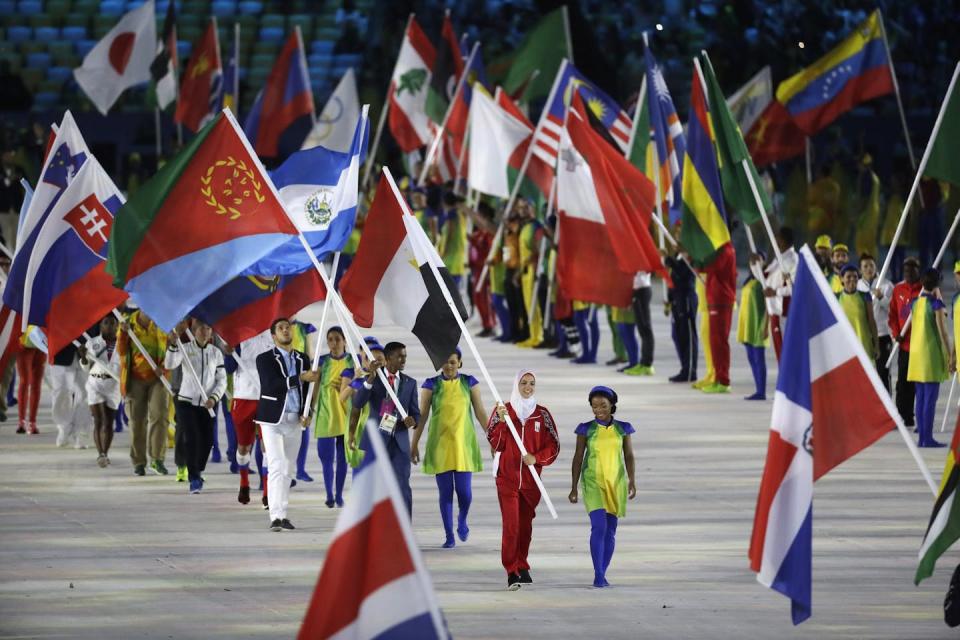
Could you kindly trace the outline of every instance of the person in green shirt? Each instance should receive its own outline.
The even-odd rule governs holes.
[[[753,275],[754,269],[762,275],[762,266],[765,259],[762,253],[750,256],[751,273],[742,286],[737,328],[737,340],[745,347],[755,384],[755,392],[744,400],[757,401],[766,399],[766,389],[767,373],[765,355],[765,349],[769,342],[766,301],[764,294],[764,284]]]

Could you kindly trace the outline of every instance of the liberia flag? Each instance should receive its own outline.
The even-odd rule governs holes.
[[[751,570],[755,571],[759,582],[791,598],[793,624],[799,624],[811,616],[812,532],[813,481],[876,441],[900,423],[899,414],[879,378],[872,360],[867,356],[808,246],[802,248],[794,284],[790,320],[784,333],[780,371],[772,415],[766,462],[758,497],[749,554]]]
[[[328,638],[357,639],[391,638],[446,639],[450,636],[411,528],[408,514],[381,438],[369,438],[364,435],[366,456],[354,472],[350,499],[337,520],[318,580],[298,635],[298,640],[316,640]]]
[[[435,368],[439,369],[460,342],[461,330],[432,271],[436,266],[462,318],[466,319],[467,315],[455,285],[441,258],[413,216],[405,212],[398,190],[386,171],[380,181],[366,221],[360,243],[352,263],[340,283],[341,296],[360,327],[394,325],[406,328],[416,336],[424,347]]]

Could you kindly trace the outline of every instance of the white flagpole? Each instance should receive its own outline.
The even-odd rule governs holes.
[[[420,175],[417,182],[421,187],[425,181],[434,156],[439,146],[442,142],[446,126],[456,101],[463,89],[468,72],[472,64],[480,45],[478,40],[473,46],[457,84],[453,97],[445,113],[442,121],[433,138],[427,152]]]
[[[460,328],[461,333],[477,363],[494,399],[498,404],[502,404],[502,400],[469,331],[460,315],[452,296],[434,261],[426,260],[449,307]],[[553,518],[558,518],[555,508],[547,493],[540,477],[532,464],[527,466]],[[405,216],[415,220],[393,179],[388,167],[384,167],[383,171],[386,176],[396,198],[401,205]],[[527,452],[508,413],[505,418],[508,428],[522,455],[526,456]]]
[[[940,432],[943,433],[950,413],[950,409],[957,381],[957,374],[956,370],[953,374],[947,401],[945,406],[945,410],[941,424]]]
[[[367,186],[377,150],[379,145],[389,109],[393,79],[399,62],[399,52],[390,78],[390,82],[385,100],[380,115],[372,147],[369,151],[365,165],[362,179],[360,185],[360,190],[365,191]],[[406,39],[415,15],[412,11],[409,15],[403,34],[404,42]],[[403,44],[403,40],[401,43],[401,51]]]
[[[955,68],[950,82],[925,150],[906,201],[891,244],[879,274],[878,281],[882,280],[888,269],[903,230],[904,226],[921,178],[925,169],[945,114],[947,105],[955,87],[960,69],[960,61]]]
[[[318,332],[318,343],[314,355],[312,363],[311,370],[316,370],[319,364],[320,356],[320,340],[322,340],[326,326],[326,320],[330,305],[330,296],[327,294],[323,307]],[[332,266],[333,280],[335,280],[341,254],[338,250],[335,254]],[[314,383],[309,382],[306,391],[306,398],[310,399]],[[308,416],[310,402],[304,402],[302,416]]]

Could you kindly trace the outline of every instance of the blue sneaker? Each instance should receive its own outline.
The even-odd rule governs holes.
[[[296,480],[307,482],[313,482],[313,479],[304,469],[296,474]]]
[[[220,449],[214,448],[211,453],[210,462],[215,463],[220,463],[222,460],[222,455]]]
[[[192,494],[197,494],[201,492],[202,486],[202,480],[190,480],[189,487],[189,492]]]

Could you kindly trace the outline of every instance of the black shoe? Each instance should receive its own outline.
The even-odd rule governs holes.
[[[327,508],[333,508],[336,504],[335,500],[330,499],[325,501],[325,504]]]
[[[134,470],[134,474],[138,476],[145,476],[145,465],[135,465]]]
[[[288,530],[294,530],[295,528],[293,524],[291,523],[289,519],[284,518],[283,520],[282,518],[281,524],[282,528]]]
[[[250,490],[249,486],[241,486],[239,490],[238,497],[238,502],[245,505],[250,502]]]
[[[519,580],[521,584],[532,584],[533,580],[530,574],[529,570],[520,570],[519,575]]]
[[[269,506],[268,497],[265,495],[262,496],[262,501],[263,509],[265,510],[269,509]]]
[[[490,337],[494,335],[494,330],[492,329],[484,329],[479,334],[478,332],[477,337]]]
[[[669,378],[669,382],[676,383],[690,382],[695,381],[696,377],[695,376],[691,377],[689,374],[679,373],[678,374]]]
[[[270,524],[269,529],[274,532],[278,532],[282,530],[283,526],[280,519],[274,519]]]
[[[507,582],[507,590],[514,591],[521,589],[521,579],[519,575],[515,574],[509,574]]]

